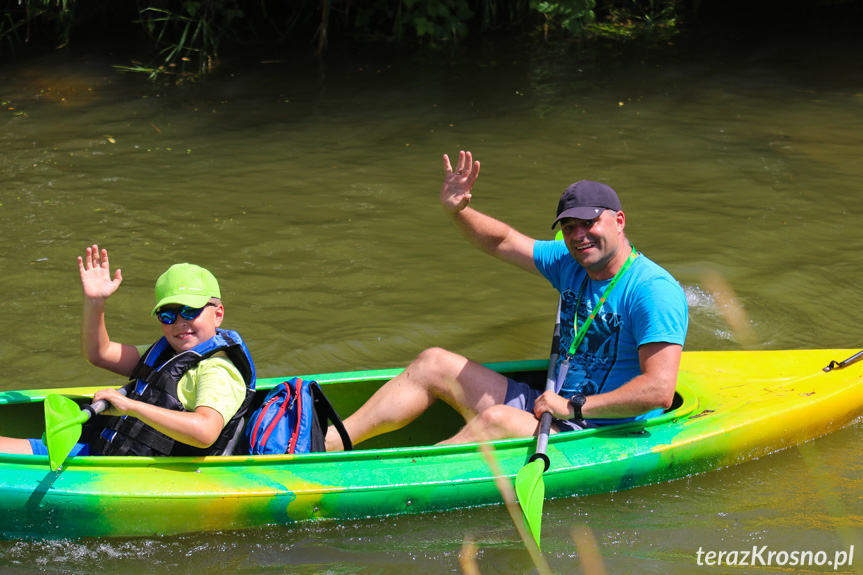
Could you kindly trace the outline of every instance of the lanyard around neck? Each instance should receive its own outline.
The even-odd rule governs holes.
[[[574,310],[574,326],[577,332],[575,337],[568,351],[568,357],[574,356],[577,349],[584,338],[589,327],[619,280],[630,267],[639,254],[633,247],[629,257],[621,268],[612,279],[599,300],[593,311],[582,325],[578,327],[578,309],[582,295],[589,280],[587,276],[581,286]]]

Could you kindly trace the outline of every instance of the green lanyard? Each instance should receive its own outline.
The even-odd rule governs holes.
[[[586,277],[581,286],[578,298],[576,302],[574,316],[574,323],[577,333],[568,351],[567,363],[570,357],[574,356],[576,351],[586,334],[587,330],[607,299],[613,289],[623,275],[630,267],[639,254],[633,247],[629,257],[621,268],[612,279],[593,311],[582,325],[578,327],[578,309],[582,295],[590,277]]]

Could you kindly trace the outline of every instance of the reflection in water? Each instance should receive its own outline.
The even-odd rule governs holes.
[[[164,87],[112,72],[109,60],[61,56],[0,68],[0,267],[4,297],[1,389],[120,383],[86,364],[77,350],[81,300],[74,260],[93,241],[107,248],[126,279],[108,305],[109,330],[120,342],[147,343],[160,333],[149,311],[154,280],[171,262],[190,261],[209,268],[220,278],[227,311],[226,326],[245,334],[263,377],[404,365],[426,346],[441,345],[483,362],[545,356],[556,298],[545,283],[476,253],[450,226],[437,204],[442,154],[470,148],[483,167],[474,195],[475,206],[535,237],[547,237],[559,193],[578,178],[606,181],[620,193],[634,245],[672,272],[685,288],[691,313],[688,350],[741,348],[704,276],[719,273],[733,290],[756,338],[747,348],[857,347],[863,339],[854,317],[861,286],[860,103],[860,46],[833,44],[691,46],[667,51],[468,49],[432,54],[327,54],[327,62],[288,61],[231,68],[199,85]],[[853,534],[858,530],[859,424],[817,442],[817,452],[802,458],[795,449],[735,468],[622,493],[545,502],[543,546],[554,571],[571,572],[576,562],[571,527],[586,522],[597,538],[609,572],[691,573],[697,548],[732,549],[763,543],[779,549],[836,550],[836,522]],[[410,517],[129,541],[11,542],[0,545],[2,569],[78,572],[235,570],[313,572],[351,564],[350,572],[458,571],[458,551],[467,532],[477,541],[481,572],[525,572],[531,567],[503,507]],[[839,477],[829,501],[809,487],[810,468],[821,477]]]

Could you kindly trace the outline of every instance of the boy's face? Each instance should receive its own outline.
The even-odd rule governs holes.
[[[187,320],[177,313],[176,320],[173,324],[161,324],[163,334],[173,349],[178,353],[192,348],[210,339],[216,335],[216,329],[221,325],[224,315],[224,307],[219,303],[214,305],[207,305],[195,319]],[[173,306],[165,306],[169,310]]]

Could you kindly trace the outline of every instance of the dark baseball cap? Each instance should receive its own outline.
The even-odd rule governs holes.
[[[552,226],[552,230],[562,218],[574,218],[588,220],[596,218],[606,209],[621,211],[621,206],[617,194],[610,186],[596,181],[582,180],[569,186],[561,196],[557,210],[557,217]]]

